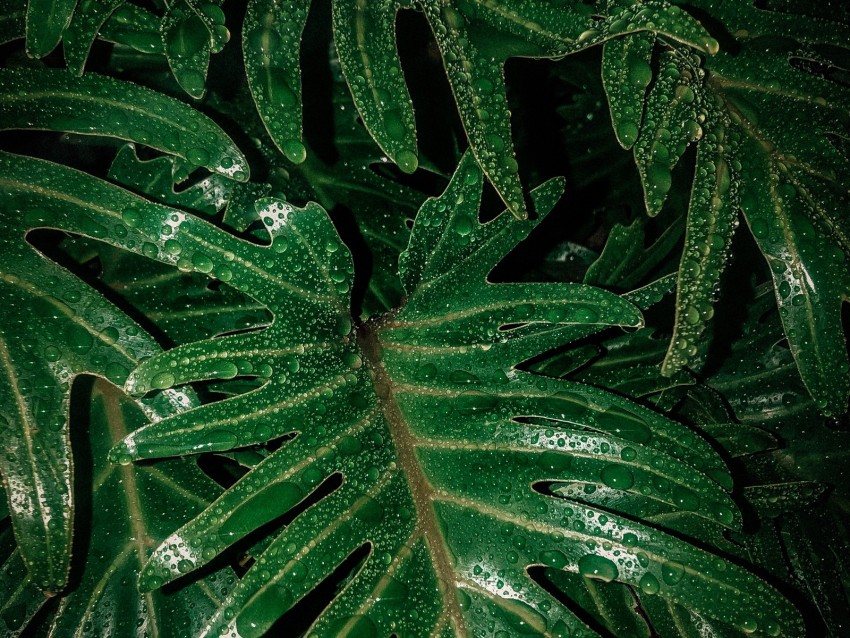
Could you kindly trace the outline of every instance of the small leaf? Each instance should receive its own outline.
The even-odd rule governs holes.
[[[602,74],[603,82],[609,105],[611,117],[617,138],[621,146],[626,149],[631,148],[637,140],[643,115],[645,93],[652,79],[651,61],[656,38],[650,33],[640,33],[630,37],[616,38],[606,42],[603,47]]]
[[[306,157],[306,149],[302,141],[301,129],[302,123],[301,77],[299,63],[300,41],[307,17],[310,0],[299,0],[280,4],[271,0],[249,0],[242,32],[242,43],[245,59],[245,68],[250,89],[259,114],[273,141],[289,160],[295,163],[303,162]]]
[[[45,603],[49,600],[40,589],[33,584],[18,550],[14,550],[0,566],[0,621],[5,627],[4,636],[11,638],[19,636],[33,617]]]
[[[118,7],[107,19],[101,27],[99,35],[104,40],[125,45],[137,51],[148,54],[164,54],[164,47],[162,38],[160,33],[161,21],[155,14],[137,5],[126,2]]]
[[[699,370],[704,360],[708,340],[704,338],[703,333],[714,315],[714,302],[731,246],[732,236],[738,224],[737,213],[739,207],[738,186],[740,179],[734,168],[739,145],[738,131],[722,124],[722,118],[714,117],[699,146],[696,160],[695,175],[687,216],[687,227],[684,247],[679,268],[674,332],[662,368],[662,374],[671,375],[686,367]]]
[[[684,153],[688,145],[700,135],[699,117],[700,113],[700,69],[695,69],[674,53],[666,52],[660,56],[660,71],[656,82],[650,90],[646,102],[646,116],[634,149],[634,154],[640,173],[644,189],[644,196],[648,214],[653,217],[660,212],[672,183],[672,170]]]
[[[395,47],[396,2],[363,2],[355,0],[335,0],[333,10],[333,30],[341,67],[356,105],[363,118],[364,124],[384,152],[406,173],[413,173],[418,165],[416,135],[413,108]]]
[[[27,5],[27,0],[3,0],[0,3],[0,44],[5,44],[11,41],[25,37]]]

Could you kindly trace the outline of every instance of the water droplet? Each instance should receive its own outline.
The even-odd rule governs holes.
[[[151,387],[154,389],[164,390],[172,387],[176,381],[174,374],[168,371],[164,371],[153,376],[151,380]]]
[[[683,564],[676,561],[666,561],[662,566],[662,578],[665,583],[669,585],[677,585],[683,578],[685,573],[685,569]]]
[[[603,483],[609,487],[621,490],[627,490],[634,485],[634,478],[633,474],[628,468],[618,465],[607,465],[601,472],[600,477]]]
[[[199,147],[189,149],[186,153],[186,159],[191,163],[198,166],[207,166],[210,160],[210,155],[208,151]]]
[[[539,560],[545,564],[556,569],[563,569],[569,562],[566,556],[561,552],[557,550],[548,550],[540,553]]]
[[[299,140],[293,139],[284,141],[281,145],[281,149],[286,157],[295,164],[300,164],[305,161],[307,154],[307,150],[303,143]]]
[[[578,562],[578,567],[581,574],[586,577],[604,582],[611,582],[617,578],[619,574],[617,567],[612,561],[604,557],[593,554],[588,554],[580,558]]]
[[[460,414],[467,415],[478,414],[494,410],[498,404],[498,399],[494,396],[485,393],[475,392],[464,392],[455,397],[454,402],[455,408]]]
[[[411,174],[417,170],[418,166],[418,159],[416,153],[408,149],[404,149],[395,154],[395,162],[404,173]]]
[[[122,220],[128,227],[135,228],[141,223],[142,217],[140,213],[136,208],[131,207],[126,209],[122,213]]]
[[[454,225],[454,229],[457,234],[461,236],[465,236],[470,234],[473,228],[473,221],[468,215],[460,215],[455,220]]]
[[[645,573],[639,581],[639,586],[644,593],[650,595],[656,594],[660,589],[660,584],[657,578],[650,573]]]

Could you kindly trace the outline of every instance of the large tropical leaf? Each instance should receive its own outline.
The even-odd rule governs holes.
[[[834,414],[846,412],[850,388],[850,376],[841,321],[841,305],[850,292],[846,218],[841,214],[850,198],[841,178],[849,168],[845,142],[850,131],[850,92],[842,76],[850,34],[846,25],[823,18],[798,16],[780,11],[780,5],[762,7],[751,3],[689,2],[724,28],[721,53],[702,61],[674,44],[665,44],[656,81],[650,88],[642,108],[627,109],[623,104],[642,105],[646,84],[614,81],[607,85],[614,126],[625,146],[632,146],[643,183],[648,213],[658,213],[671,186],[672,170],[691,143],[698,147],[684,250],[680,266],[675,330],[663,368],[668,374],[687,366],[698,368],[704,359],[704,331],[714,313],[714,302],[740,209],[771,270],[785,332],[801,377],[821,410]],[[631,67],[645,69],[647,47],[628,40],[606,47],[605,62],[612,80],[626,75]],[[798,126],[806,126],[807,134],[799,135]]]
[[[288,512],[322,485],[324,491],[268,544],[202,633],[213,634],[228,626],[245,636],[258,635],[344,563],[353,575],[313,624],[313,633],[327,636],[355,630],[418,635],[473,632],[492,625],[499,631],[592,635],[585,623],[536,582],[526,569],[539,564],[597,581],[626,583],[731,626],[800,633],[797,614],[775,591],[737,565],[635,519],[635,503],[736,529],[740,519],[722,485],[730,484],[721,461],[695,433],[643,407],[602,390],[518,371],[516,364],[599,326],[640,324],[635,307],[613,295],[578,284],[491,284],[487,273],[534,227],[503,214],[485,225],[476,220],[483,177],[470,155],[465,158],[445,194],[423,205],[400,267],[408,301],[397,312],[356,330],[349,313],[351,261],[323,210],[312,204],[300,210],[273,198],[256,203],[271,241],[258,244],[236,238],[195,217],[144,200],[116,186],[42,160],[2,156],[7,190],[20,209],[39,211],[45,225],[84,235],[94,221],[108,229],[98,240],[185,270],[210,274],[266,305],[275,317],[270,327],[180,346],[139,366],[126,383],[132,392],[158,391],[198,379],[259,378],[262,388],[151,422],[125,438],[111,453],[117,461],[236,448],[288,435],[283,444],[205,510],[166,539],[143,570],[143,589],[150,590],[210,562],[227,547]],[[591,485],[618,496],[600,506],[572,496],[571,485]],[[554,181],[533,192],[542,217],[560,194]],[[559,585],[571,598],[589,595],[583,578],[577,586]],[[134,225],[120,221],[127,207],[140,213]],[[86,201],[61,195],[74,187],[86,191]],[[408,614],[414,600],[417,618]]]
[[[413,172],[418,166],[415,118],[395,44],[395,23],[398,10],[419,8],[432,28],[473,154],[508,208],[519,218],[528,215],[514,155],[503,74],[504,63],[511,57],[557,58],[618,36],[641,32],[664,33],[672,39],[712,53],[718,45],[696,21],[678,7],[656,1],[611,7],[609,12],[596,13],[580,3],[554,4],[528,0],[519,3],[454,1],[448,2],[389,0],[368,3],[340,0],[333,2],[333,31],[341,65],[363,122],[386,155],[405,172]],[[267,0],[250,1],[242,31],[246,70],[257,107],[272,138],[287,157],[297,163],[307,156],[301,138],[301,89],[298,42],[306,21],[310,0],[281,4]]]

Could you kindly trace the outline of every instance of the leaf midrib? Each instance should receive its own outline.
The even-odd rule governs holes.
[[[447,586],[458,585],[458,578],[444,541],[442,532],[432,505],[434,489],[428,481],[417,458],[414,439],[394,395],[394,385],[382,362],[378,334],[370,324],[366,324],[358,332],[358,340],[365,359],[373,371],[375,387],[387,387],[387,396],[380,396],[379,401],[391,435],[398,465],[406,479],[410,488],[416,514],[417,525],[428,549],[437,579]],[[459,635],[465,635],[465,620],[459,602],[450,589],[443,594],[444,605],[440,620],[449,619]]]

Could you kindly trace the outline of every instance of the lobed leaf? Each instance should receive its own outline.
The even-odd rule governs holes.
[[[676,329],[663,369],[669,375],[687,366],[699,368],[702,358],[698,344],[713,312],[712,302],[727,256],[737,210],[742,208],[751,231],[772,272],[783,323],[801,377],[821,410],[828,414],[845,413],[850,392],[850,374],[839,310],[847,295],[848,228],[838,212],[850,199],[850,194],[837,178],[846,172],[848,159],[839,142],[849,134],[848,89],[831,70],[847,44],[847,26],[817,17],[805,19],[745,2],[732,5],[698,2],[694,5],[730,30],[727,50],[703,61],[698,69],[688,52],[674,48],[662,53],[663,67],[649,94],[634,153],[644,183],[648,213],[656,215],[672,182],[671,169],[689,142],[697,144],[697,164],[689,212],[685,253],[682,257],[676,313]],[[612,110],[623,100],[613,86],[608,87]],[[811,135],[800,135],[794,121],[816,129]],[[623,121],[614,115],[615,128]]]
[[[586,286],[490,284],[486,275],[531,229],[504,213],[485,225],[476,220],[483,176],[467,154],[443,196],[428,201],[421,210],[400,268],[408,293],[406,303],[394,314],[353,332],[348,310],[352,263],[323,211],[313,204],[299,210],[271,198],[258,203],[271,244],[249,244],[186,215],[168,237],[181,246],[180,257],[170,256],[163,243],[146,254],[166,263],[196,264],[195,255],[204,254],[203,268],[268,306],[275,319],[267,329],[181,345],[140,365],[127,380],[128,390],[143,393],[202,379],[262,378],[262,387],[148,424],[125,438],[110,454],[120,461],[236,448],[283,436],[283,445],[253,468],[204,512],[188,522],[160,545],[143,571],[143,589],[154,589],[180,576],[173,548],[196,570],[260,527],[285,515],[294,517],[261,552],[225,602],[228,609],[211,618],[201,636],[236,630],[241,636],[259,636],[343,563],[353,575],[311,626],[311,634],[332,636],[349,631],[442,634],[485,630],[589,633],[585,623],[536,584],[527,569],[540,564],[606,582],[615,580],[694,605],[693,611],[743,626],[780,624],[789,635],[799,633],[797,614],[766,585],[737,566],[632,518],[631,510],[699,516],[725,527],[739,525],[734,505],[722,486],[730,481],[719,459],[695,433],[641,406],[601,390],[518,371],[514,366],[594,325],[637,324],[641,318],[629,302]],[[137,231],[150,238],[172,211],[149,203]],[[533,193],[541,217],[557,199],[559,184],[550,182]],[[595,505],[568,488],[589,483],[616,497]],[[570,291],[553,315],[547,304],[528,308],[560,290]],[[135,251],[127,236],[106,240]],[[115,188],[92,180],[88,187],[106,192]],[[331,486],[323,497],[312,496],[321,484]],[[498,325],[527,326],[498,333]],[[406,612],[413,603],[419,615],[414,621]]]
[[[614,8],[604,20],[595,20],[583,6],[552,5],[534,0],[519,2],[447,2],[387,0],[375,3],[356,3],[349,0],[335,0],[333,10],[334,37],[340,61],[359,113],[376,142],[404,172],[413,172],[418,164],[413,110],[393,42],[395,16],[399,9],[419,7],[431,26],[471,149],[483,171],[513,214],[521,219],[528,216],[513,146],[504,81],[504,64],[510,57],[559,58],[625,34],[644,32],[663,33],[675,40],[714,53],[718,45],[690,15],[663,1]],[[275,142],[292,161],[303,161],[305,151],[300,139],[300,76],[296,43],[303,30],[308,3],[301,2],[280,7],[259,0],[249,5],[243,36],[246,66],[257,108]]]
[[[209,119],[182,103],[145,88],[103,76],[91,74],[78,78],[60,70],[3,69],[0,73],[0,116],[3,129],[33,129],[66,131],[89,135],[106,135],[137,142],[182,158],[194,166],[203,167],[238,181],[248,180],[248,161],[226,134]]]

